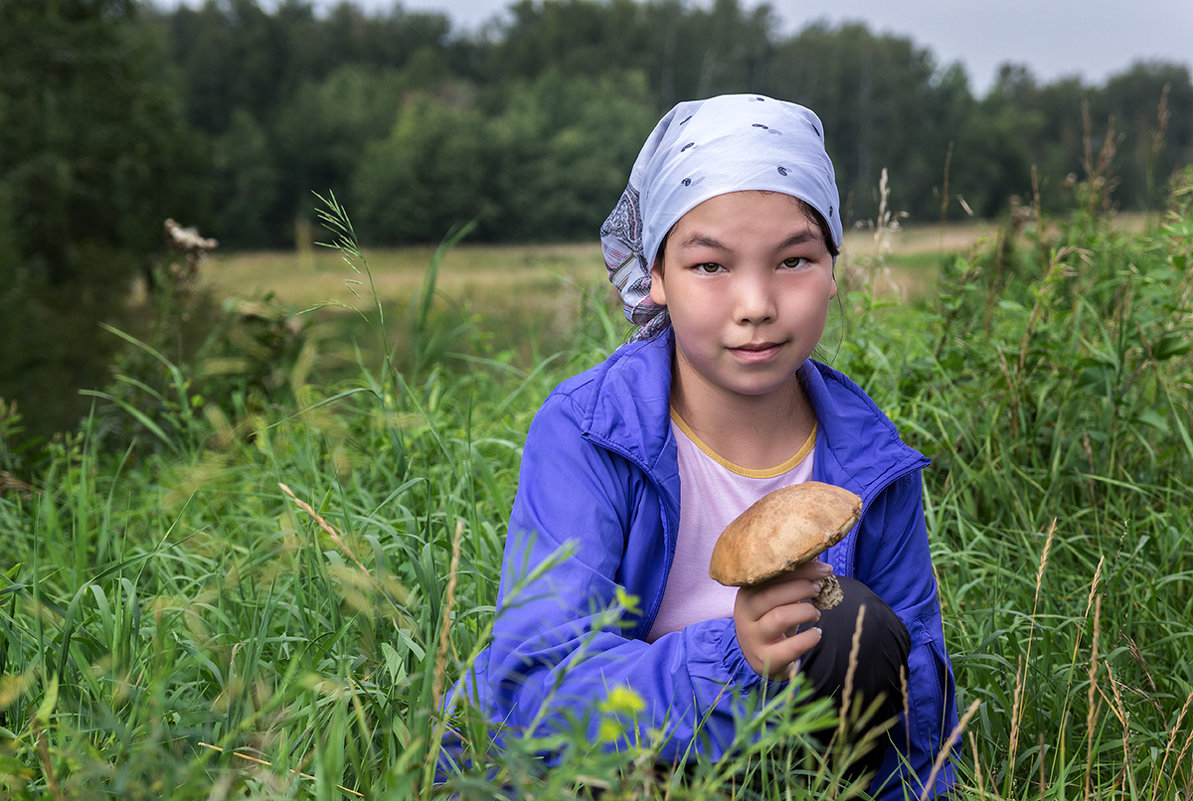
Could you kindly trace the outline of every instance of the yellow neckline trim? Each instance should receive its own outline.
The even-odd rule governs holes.
[[[725,459],[714,451],[696,435],[675,409],[671,406],[670,411],[671,419],[676,425],[701,451],[719,465],[736,474],[746,477],[764,479],[777,477],[792,470],[813,451],[817,432],[817,423],[814,423],[811,433],[794,455],[780,464],[771,468],[755,469],[739,466]]]

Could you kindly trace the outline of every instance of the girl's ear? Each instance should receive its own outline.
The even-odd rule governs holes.
[[[654,303],[664,307],[666,303],[661,260],[656,259],[655,263],[650,272],[651,283],[649,296]]]

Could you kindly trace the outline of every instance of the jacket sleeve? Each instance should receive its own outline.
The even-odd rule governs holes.
[[[918,470],[897,480],[874,499],[865,513],[856,548],[856,575],[887,603],[906,625],[911,639],[907,685],[907,715],[891,732],[892,745],[872,789],[884,787],[878,798],[903,798],[905,786],[917,798],[929,777],[939,751],[957,726],[954,679],[945,644],[935,576],[932,566],[922,502],[922,476]],[[954,782],[953,766],[947,763],[934,780],[930,796],[946,792]],[[883,785],[882,777],[893,777]]]
[[[642,622],[641,612],[625,612],[625,576],[648,571],[661,575],[666,561],[662,518],[670,513],[662,504],[660,492],[640,467],[582,437],[580,411],[566,395],[551,396],[533,421],[525,447],[504,557],[493,638],[483,681],[492,713],[515,733],[545,734],[561,726],[582,723],[595,743],[601,727],[595,710],[614,688],[630,687],[646,704],[628,724],[625,740],[661,734],[665,741],[663,758],[680,758],[692,746],[715,758],[731,745],[734,733],[734,711],[741,703],[741,692],[762,685],[739,648],[731,619],[710,620],[648,642],[633,635]]]

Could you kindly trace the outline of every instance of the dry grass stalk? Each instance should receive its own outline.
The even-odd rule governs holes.
[[[1055,536],[1057,521],[1054,517],[1049,528],[1038,568],[1026,652],[1016,671],[1016,682],[1012,702],[1011,729],[1011,739],[1008,763],[1013,765],[1017,752],[1023,706],[1025,698],[1024,687],[1026,679],[1026,673],[1030,665],[1030,658],[1038,611],[1038,607],[1043,577],[1050,552]]]
[[[1115,129],[1115,119],[1112,115],[1108,120],[1106,132],[1095,160],[1093,148],[1092,122],[1090,117],[1088,99],[1082,98],[1083,140],[1083,164],[1088,183],[1087,211],[1092,214],[1109,210],[1111,195],[1115,185],[1111,170],[1116,151],[1117,133]]]
[[[1163,149],[1166,132],[1171,118],[1168,101],[1172,88],[1171,82],[1166,82],[1161,91],[1161,97],[1157,109],[1157,120],[1156,129],[1153,135],[1152,147],[1153,157],[1157,157]]]
[[[962,717],[957,726],[950,734],[936,758],[931,771],[919,797],[919,801],[926,801],[937,776],[947,762],[953,747],[960,741],[961,735],[966,729],[970,721],[977,711],[981,704],[981,699],[975,699]]]
[[[431,711],[434,721],[434,732],[430,741],[432,745],[441,743],[448,728],[448,713],[441,708],[447,654],[450,649],[450,637],[451,617],[454,605],[462,538],[464,529],[462,520],[458,520],[452,545],[452,555],[449,569],[439,641],[436,653],[432,687],[432,706]],[[431,762],[435,759],[432,749]]]
[[[984,783],[979,753],[975,735],[972,731],[967,732],[973,757],[974,773],[977,782],[978,798],[984,801],[985,797],[984,788]]]
[[[901,297],[905,296],[903,290],[893,281],[889,268],[885,265],[886,257],[894,250],[889,239],[901,230],[900,219],[907,216],[906,212],[895,213],[889,209],[888,204],[890,191],[887,167],[881,170],[878,192],[878,214],[873,227],[873,248],[870,261],[869,282],[870,287],[875,287],[877,274],[880,267],[888,284]]]
[[[226,753],[252,763],[266,767],[273,767],[273,763],[236,750],[229,751],[221,747],[199,741],[198,745],[221,753]],[[290,769],[289,773],[308,780],[317,780],[317,776],[292,769]],[[338,784],[337,783],[336,788],[355,796],[361,798],[365,797],[362,793]]]
[[[1089,620],[1094,604],[1096,592],[1100,582],[1102,571],[1105,561],[1104,554],[1099,560],[1090,588],[1085,611],[1082,620],[1082,625],[1078,630],[1075,639],[1073,651],[1070,662],[1071,670],[1075,671],[1079,649],[1085,625]],[[1069,721],[1067,717],[1062,721],[1058,742],[1063,742],[1068,727]],[[1066,687],[1066,695],[1071,686],[1073,673],[1071,672]]]
[[[950,139],[946,151],[942,180],[940,214],[940,224],[942,233],[946,217],[950,199],[949,194],[949,179],[954,142]]]
[[[56,801],[61,801],[63,797],[53,765],[46,740],[45,732],[38,715],[33,715],[30,719],[37,746],[37,754],[45,775],[49,794]]]
[[[0,471],[0,494],[8,492],[16,492],[23,498],[28,498],[34,493],[40,491],[31,485],[15,477],[10,473],[6,471]]]
[[[336,529],[332,526],[308,504],[297,497],[287,485],[279,482],[278,486],[294,500],[296,504],[314,520],[344,552],[355,565],[366,575],[371,575],[367,568],[361,563]]]
[[[1057,524],[1057,520],[1054,518],[1051,523],[1046,539],[1045,545],[1041,557],[1037,573],[1035,592],[1033,603],[1033,607],[1032,622],[1034,627],[1042,583],[1042,579],[1048,558],[1054,539]]]
[[[1097,698],[1100,691],[1097,684],[1098,653],[1100,634],[1100,620],[1102,600],[1101,595],[1095,598],[1093,635],[1090,664],[1088,675],[1089,685],[1087,700],[1086,734],[1087,740],[1087,760],[1084,784],[1083,799],[1089,799],[1091,788],[1091,775],[1093,763],[1093,746],[1095,726],[1097,715]]]
[[[1045,760],[1046,748],[1043,731],[1038,734],[1038,752],[1039,758],[1038,763],[1039,767],[1038,782],[1039,798],[1043,801],[1047,784],[1045,776]]]
[[[1121,725],[1125,726],[1127,723],[1127,713],[1121,699],[1119,692],[1120,683],[1114,675],[1111,665],[1109,663],[1105,666],[1111,690],[1111,698],[1107,697],[1104,690],[1098,688],[1103,700],[1110,705],[1111,710]]]
[[[1171,730],[1159,771],[1155,774],[1150,799],[1154,801],[1169,758],[1176,741],[1176,737],[1185,716],[1193,702],[1193,691],[1191,691],[1183,705]],[[1193,728],[1190,733],[1177,759],[1176,765],[1187,765],[1184,758],[1193,740]]]
[[[450,647],[450,631],[455,592],[457,581],[463,531],[463,521],[458,519],[452,545],[452,553],[446,590],[439,644],[437,650],[432,692],[433,708],[438,710],[442,699],[443,683],[447,654]]]
[[[1149,165],[1148,172],[1149,184],[1152,180],[1153,171],[1160,161],[1164,148],[1166,134],[1171,116],[1169,108],[1169,97],[1171,93],[1172,86],[1171,82],[1166,82],[1162,88],[1157,110],[1156,128],[1153,135],[1149,156]]]
[[[903,712],[905,720],[910,720],[910,706],[907,676],[907,670],[905,665],[900,665],[900,687],[903,703]],[[904,727],[905,741],[905,753],[911,753],[911,742],[910,727]]]
[[[1131,751],[1129,743],[1130,721],[1130,712],[1126,708],[1119,691],[1122,683],[1116,679],[1109,663],[1105,666],[1109,680],[1114,703],[1112,709],[1119,721],[1122,729],[1122,740],[1123,754],[1122,765],[1116,778],[1115,785],[1121,784],[1125,791],[1127,783],[1133,783],[1133,777],[1129,771],[1131,759]]]
[[[865,605],[859,607],[855,624],[855,628],[851,642],[851,648],[848,666],[844,684],[844,690],[837,735],[838,739],[844,742],[845,728],[850,710],[853,691],[853,684],[860,651],[860,639],[865,613]]]
[[[1019,734],[1021,702],[1026,671],[1025,665],[1022,655],[1017,659],[1017,667],[1015,677],[1015,684],[1012,696],[1011,716],[1010,725],[1011,734],[1008,764],[1013,764],[1017,750]]]
[[[1094,604],[1096,591],[1099,584],[1101,575],[1105,560],[1104,554],[1099,560],[1090,589],[1087,601],[1087,606],[1082,620],[1087,622]],[[1075,662],[1081,639],[1079,632],[1074,644],[1073,661]]]
[[[1151,693],[1130,687],[1125,688],[1129,690],[1150,703],[1162,719],[1165,715],[1165,711],[1156,699],[1159,691],[1141,651],[1133,638],[1127,637],[1128,652],[1140,667]]]
[[[1186,739],[1178,756],[1175,764],[1179,766],[1185,766],[1188,770],[1189,763],[1185,760],[1192,746],[1193,748],[1193,728],[1191,728],[1189,735]],[[1190,768],[1184,791],[1186,798],[1193,796],[1193,769]]]

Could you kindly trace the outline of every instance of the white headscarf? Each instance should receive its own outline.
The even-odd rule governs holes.
[[[648,339],[668,324],[664,309],[650,300],[650,270],[665,236],[684,214],[707,199],[731,192],[749,190],[775,191],[796,197],[815,209],[828,224],[835,248],[840,248],[843,232],[833,166],[825,150],[822,123],[812,111],[799,105],[759,95],[743,94],[680,103],[664,116],[647,139],[633,166],[627,187],[600,230],[603,252],[610,279],[622,295],[626,317],[641,328],[635,337]]]

